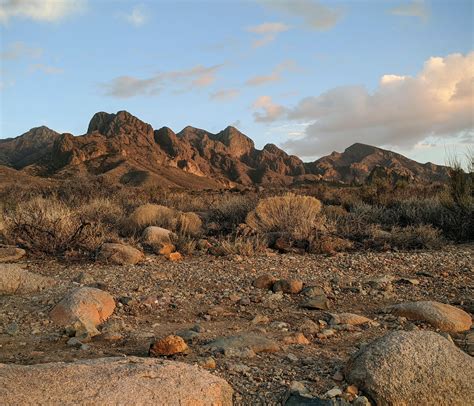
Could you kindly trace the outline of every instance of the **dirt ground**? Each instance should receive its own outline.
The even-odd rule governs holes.
[[[347,385],[338,375],[347,360],[361,345],[394,329],[434,329],[430,326],[396,317],[383,310],[389,305],[410,300],[434,300],[455,305],[469,312],[474,312],[474,245],[448,246],[441,251],[420,252],[346,253],[333,256],[270,254],[253,258],[199,256],[185,258],[183,262],[175,263],[150,254],[144,263],[134,266],[115,266],[96,263],[66,263],[58,261],[24,261],[30,271],[53,277],[60,282],[54,288],[32,295],[0,296],[0,363],[31,364],[120,355],[147,356],[149,346],[154,339],[185,330],[199,324],[202,332],[189,343],[191,353],[173,358],[186,363],[198,363],[212,355],[218,365],[212,372],[226,379],[235,388],[235,404],[281,404],[292,381],[303,382],[313,395],[321,395],[330,389]],[[113,316],[101,328],[114,334],[96,336],[81,349],[67,345],[68,337],[61,328],[51,323],[48,316],[49,310],[73,288],[81,285],[94,286],[107,291],[114,296],[117,306]],[[329,311],[309,310],[300,307],[303,295],[281,295],[253,287],[251,282],[264,272],[279,278],[301,279],[306,286],[320,286],[326,291],[331,306]],[[281,350],[275,353],[261,353],[252,358],[233,358],[209,353],[204,344],[217,337],[241,334],[254,331],[281,344]],[[319,339],[317,331],[308,332],[308,320],[315,322],[323,330],[330,313],[350,312],[366,316],[376,321],[369,325],[339,330],[331,337]],[[284,345],[281,339],[294,332],[303,332],[311,343],[307,345]],[[467,333],[452,335],[456,344],[472,354],[472,347],[467,344]],[[368,280],[387,275],[395,277],[392,282],[381,288]],[[256,316],[268,316],[260,323],[251,322]]]

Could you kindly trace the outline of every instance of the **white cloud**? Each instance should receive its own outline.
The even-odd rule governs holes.
[[[255,26],[247,27],[247,31],[261,35],[261,37],[257,39],[253,42],[253,47],[255,48],[263,46],[275,40],[278,34],[287,31],[291,28],[287,25],[279,22],[274,22],[272,23],[264,23]]]
[[[232,100],[232,99],[236,98],[239,94],[240,93],[238,89],[222,89],[211,94],[210,97],[211,100],[224,101]]]
[[[29,46],[23,42],[18,41],[13,43],[9,45],[7,49],[0,54],[0,60],[16,60],[24,58],[30,58],[35,59],[41,57],[44,51],[40,48],[34,48]]]
[[[53,75],[54,74],[61,74],[65,71],[61,68],[59,68],[52,66],[41,64],[35,64],[30,66],[30,70],[31,72],[35,72],[39,71],[44,73],[47,74]]]
[[[466,55],[452,54],[444,57],[433,57],[428,59],[421,70],[416,76],[384,75],[376,88],[372,93],[362,86],[344,86],[331,89],[319,95],[302,99],[294,108],[287,108],[274,104],[269,97],[261,100],[258,106],[263,109],[265,114],[254,114],[256,121],[273,121],[284,117],[289,120],[313,122],[306,128],[304,138],[290,139],[283,145],[292,152],[302,156],[315,156],[344,148],[352,142],[360,142],[382,146],[410,148],[429,136],[448,138],[461,136],[471,140],[474,133],[474,72],[474,51]]]
[[[244,83],[248,86],[259,86],[265,84],[282,80],[282,73],[286,71],[293,71],[298,69],[295,61],[291,60],[286,60],[276,66],[270,74],[266,75],[257,75],[249,79]]]
[[[271,122],[276,120],[280,118],[284,115],[286,111],[284,107],[273,102],[272,98],[269,96],[261,96],[253,103],[252,108],[255,110],[263,110],[263,112],[255,111],[253,115],[256,122]]]
[[[106,83],[101,84],[105,95],[118,98],[128,98],[140,95],[157,95],[165,86],[168,88],[178,88],[179,92],[192,90],[193,89],[206,87],[212,84],[216,79],[216,72],[225,65],[221,64],[207,67],[199,65],[189,69],[176,71],[161,72],[148,78],[141,79],[131,76],[120,76]]]
[[[400,5],[391,9],[390,13],[394,15],[408,17],[417,17],[423,19],[428,19],[430,12],[427,6],[423,0],[415,0],[408,3]]]
[[[133,8],[130,14],[125,14],[124,17],[127,22],[135,26],[135,27],[139,27],[143,25],[147,22],[149,18],[146,11],[145,7],[142,5],[138,5]]]
[[[23,18],[38,21],[50,22],[60,20],[72,14],[82,11],[86,4],[86,0],[0,0],[0,23],[7,23],[10,18]]]
[[[328,30],[337,24],[343,15],[342,11],[336,8],[329,7],[322,4],[316,0],[259,0],[257,1],[265,6],[284,13],[304,19],[303,20],[305,25],[311,29],[322,30]]]

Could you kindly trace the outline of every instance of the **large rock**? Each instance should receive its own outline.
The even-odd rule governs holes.
[[[40,275],[32,273],[15,264],[0,264],[0,294],[20,294],[31,293],[39,291],[52,286],[57,282],[54,279]]]
[[[148,358],[128,357],[92,359],[68,363],[60,362],[26,366],[10,364],[0,364],[0,403],[7,405],[116,405],[172,405],[193,406],[216,405],[225,406],[232,405],[232,389],[226,381],[198,367],[182,363]]]
[[[14,262],[22,258],[26,253],[26,251],[20,248],[19,248],[12,246],[4,245],[0,245],[0,263],[5,262]]]
[[[104,243],[101,247],[98,257],[98,259],[105,262],[109,262],[114,264],[123,265],[129,264],[133,265],[136,264],[144,259],[144,254],[139,250],[131,246],[123,244],[117,243]]]
[[[388,405],[407,406],[411,405],[424,406],[440,405],[461,406],[472,404],[474,397],[474,359],[466,354],[449,341],[437,333],[426,331],[396,331],[388,334],[370,344],[355,354],[347,364],[345,373],[346,381],[355,385],[369,395],[380,406]]]
[[[115,308],[115,302],[112,296],[108,293],[99,289],[88,287],[82,287],[74,290],[62,300],[51,310],[50,315],[51,319],[56,323],[65,326],[82,325],[87,333],[94,333],[97,326],[109,318],[112,314]]]
[[[462,310],[453,306],[433,301],[419,301],[417,302],[412,302],[402,303],[391,307],[391,311],[396,315],[406,317],[407,319],[424,321],[430,324],[434,327],[447,332],[459,332],[469,330],[472,323],[471,315]]]
[[[171,244],[171,239],[175,234],[171,231],[161,227],[155,226],[146,227],[142,234],[142,239],[143,243],[152,246],[159,246],[167,244]]]

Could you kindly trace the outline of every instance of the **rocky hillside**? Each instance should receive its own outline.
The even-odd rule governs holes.
[[[196,189],[257,185],[287,185],[321,180],[343,182],[364,182],[376,170],[381,169],[413,181],[443,181],[447,175],[447,168],[431,164],[420,164],[398,154],[362,144],[354,144],[342,153],[335,152],[312,163],[304,163],[297,157],[288,154],[273,144],[267,144],[262,150],[256,149],[253,141],[234,127],[229,127],[216,134],[200,129],[188,126],[178,133],[166,127],[156,130],[124,110],[114,114],[100,112],[93,115],[85,135],[60,134],[45,127],[35,128],[16,138],[0,140],[0,164],[31,175],[65,178],[80,176],[100,176],[123,184],[136,185],[156,184],[166,187],[178,187]]]

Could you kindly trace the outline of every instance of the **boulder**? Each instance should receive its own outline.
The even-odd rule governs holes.
[[[14,262],[20,259],[24,256],[26,255],[26,251],[20,248],[13,246],[4,245],[0,245],[0,263],[7,262]]]
[[[45,404],[78,405],[82,404],[95,405],[178,405],[188,406],[201,405],[215,405],[228,406],[232,405],[232,389],[226,381],[196,366],[183,363],[149,358],[129,357],[114,357],[89,360],[82,360],[69,363],[60,362],[31,365],[0,364],[0,395],[1,403],[7,405]]]
[[[0,264],[0,294],[23,294],[37,292],[57,284],[54,279],[30,272],[16,264]]]
[[[64,298],[51,310],[50,315],[51,319],[57,324],[65,326],[73,326],[76,331],[76,335],[81,335],[77,333],[85,333],[89,335],[97,335],[98,333],[95,328],[100,324],[107,320],[112,314],[115,308],[115,302],[112,296],[108,293],[99,289],[88,287],[82,287],[74,290]],[[78,330],[83,328],[83,332]]]
[[[352,357],[346,366],[345,375],[347,382],[355,385],[374,400],[377,405],[397,405],[404,406],[415,405],[419,406],[444,405],[463,406],[471,403],[474,398],[474,360],[438,333],[427,331],[396,331],[386,335],[363,348]]]
[[[419,301],[417,302],[411,302],[403,303],[393,306],[390,308],[393,313],[399,316],[405,317],[410,320],[418,320],[427,322],[436,328],[446,332],[460,332],[469,330],[472,324],[472,320],[470,315],[464,311],[454,306],[433,301]]]
[[[150,246],[160,246],[166,244],[171,244],[171,239],[174,235],[173,232],[164,228],[156,226],[150,226],[146,227],[142,234],[142,242]]]
[[[136,264],[144,259],[144,254],[139,250],[131,246],[123,244],[117,243],[104,243],[101,247],[98,257],[98,259],[105,262],[109,262],[114,264],[123,265],[129,264],[133,265]]]

